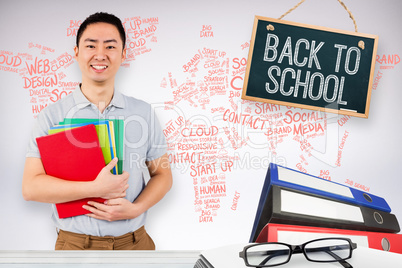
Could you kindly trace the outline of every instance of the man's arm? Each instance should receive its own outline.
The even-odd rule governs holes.
[[[171,188],[173,183],[169,160],[167,154],[164,154],[163,156],[147,163],[151,178],[146,186],[143,191],[133,203],[138,209],[137,216],[143,213],[160,201]]]
[[[89,197],[101,197],[106,199],[113,198],[124,197],[128,186],[128,173],[124,173],[121,175],[113,175],[110,171],[117,163],[117,159],[113,160],[101,170],[97,177],[94,181],[84,182],[70,181],[61,179],[47,175],[44,169],[41,159],[33,157],[27,157],[25,163],[22,186],[22,191],[24,199],[30,201],[35,201],[49,203],[59,203],[71,201]]]
[[[112,221],[135,218],[142,214],[161,200],[172,187],[172,177],[169,160],[167,154],[166,154],[161,157],[147,163],[151,178],[144,189],[134,202],[132,203],[126,199],[122,198],[110,199],[104,204],[90,201],[88,206],[83,207],[93,213],[88,215],[97,219]]]

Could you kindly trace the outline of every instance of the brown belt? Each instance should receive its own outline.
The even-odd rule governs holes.
[[[136,230],[137,231],[132,232],[119,236],[116,237],[112,236],[104,236],[104,237],[88,235],[75,233],[61,230],[60,229],[59,234],[60,238],[67,240],[73,239],[81,244],[84,244],[84,248],[89,248],[91,243],[102,242],[106,242],[110,244],[111,246],[115,244],[126,243],[131,241],[135,241],[145,233],[145,229],[144,226],[143,226]]]

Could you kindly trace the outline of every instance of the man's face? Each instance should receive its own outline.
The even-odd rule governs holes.
[[[122,41],[120,37],[119,32],[114,25],[106,23],[96,23],[87,26],[83,33],[79,42],[79,46],[74,48],[75,56],[81,70],[82,74],[83,83],[88,82],[94,82],[100,84],[107,84],[111,83],[114,84],[114,78],[119,68],[125,57],[126,51],[123,47]]]

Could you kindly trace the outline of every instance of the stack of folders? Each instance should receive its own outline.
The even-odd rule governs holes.
[[[124,120],[102,120],[78,118],[72,119],[65,119],[57,125],[49,128],[48,135],[36,138],[42,161],[46,174],[62,179],[76,181],[91,181],[95,179],[103,167],[110,162],[113,158],[118,157],[118,164],[110,171],[114,174],[121,174],[123,169],[122,162],[123,156]],[[105,201],[100,198],[89,198],[85,199],[56,204],[56,206],[59,218],[66,218],[86,214],[90,212],[81,207],[90,200],[101,202]]]
[[[269,167],[263,187],[251,235],[250,242],[275,242],[300,243],[313,239],[327,237],[347,237],[357,242],[359,245],[398,253],[402,253],[402,235],[397,233],[401,231],[397,218],[391,212],[389,205],[383,198],[340,184],[271,163]]]

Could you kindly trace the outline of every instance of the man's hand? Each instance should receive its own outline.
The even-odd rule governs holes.
[[[114,199],[106,200],[104,204],[92,201],[88,201],[88,205],[84,205],[83,207],[91,212],[91,214],[86,214],[89,216],[96,219],[110,221],[114,221],[121,220],[130,219],[134,218],[138,216],[136,212],[135,205],[126,199],[122,198],[118,198]]]
[[[126,191],[128,188],[128,181],[129,175],[126,171],[119,175],[113,175],[110,171],[117,163],[117,159],[113,159],[110,163],[101,170],[95,180],[91,181],[74,181],[66,180],[47,175],[44,169],[43,164],[40,158],[32,157],[26,157],[22,186],[22,191],[24,199],[28,201],[35,201],[49,203],[62,203],[85,198],[96,197],[100,197],[106,199],[112,199],[126,196]]]
[[[125,197],[126,195],[126,191],[129,187],[128,183],[129,173],[123,171],[123,173],[119,175],[115,175],[110,172],[117,164],[118,160],[115,157],[111,162],[102,169],[95,180],[93,181],[94,185],[93,186],[96,192],[98,193],[96,197],[100,197],[104,199],[111,199]]]
[[[166,154],[161,157],[152,161],[147,162],[149,172],[151,177],[147,185],[133,203],[123,198],[112,198],[104,203],[100,203],[91,201],[82,207],[92,212],[88,216],[101,220],[112,221],[130,219],[136,218],[162,199],[165,194],[169,191],[172,185],[172,176],[169,162],[167,154]],[[117,175],[110,175],[114,178]],[[108,168],[109,164],[105,169]]]

